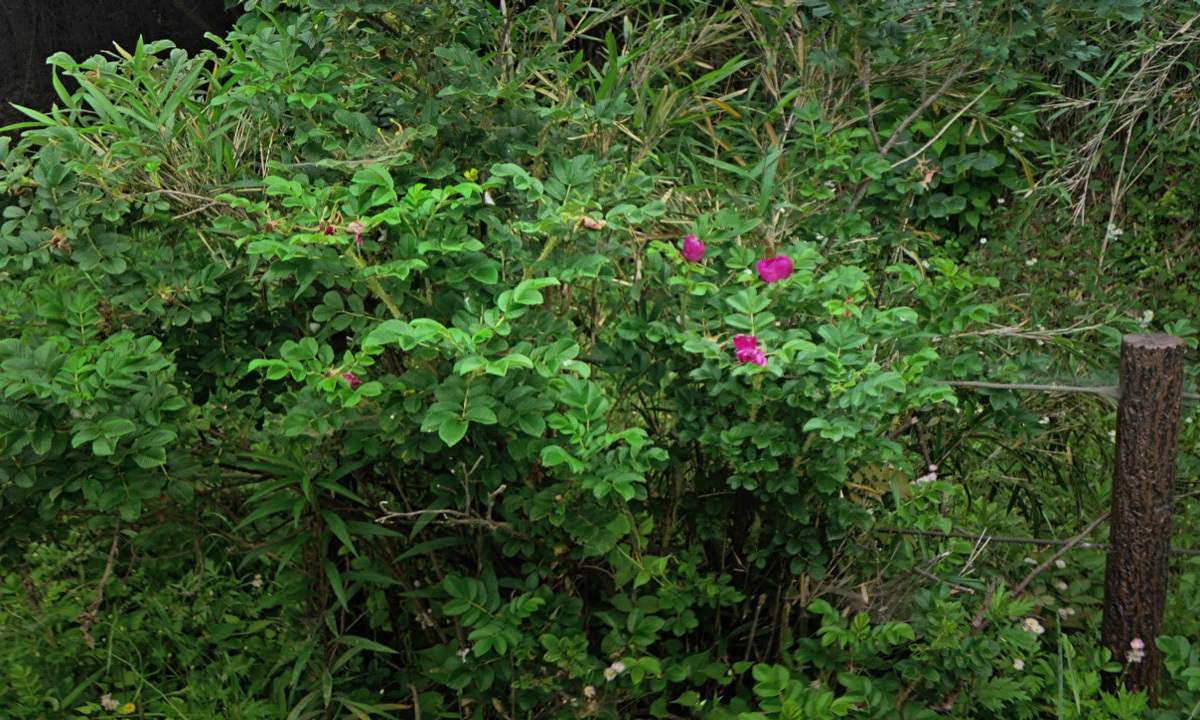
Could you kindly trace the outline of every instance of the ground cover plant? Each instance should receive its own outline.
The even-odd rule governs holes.
[[[1104,399],[950,387],[950,380],[1113,382],[1120,334],[1150,328],[1193,339],[1188,222],[1196,103],[1188,72],[1196,52],[1193,9],[1185,2],[1006,2],[528,3],[252,0],[219,51],[190,57],[152,40],[93,59],[53,55],[49,67],[81,85],[0,141],[0,549],[0,706],[8,717],[452,718],[1190,718],[1200,706],[1194,556],[1173,559],[1167,631],[1116,654],[1098,643],[1103,552],[1078,549],[1036,575],[1045,547],[982,541],[979,534],[1068,538],[1108,508],[1113,407]],[[1164,658],[1155,708],[1145,692],[1101,693],[1101,680],[1149,654]],[[1181,486],[1175,545],[1194,542],[1196,516]],[[1185,411],[1180,479],[1193,480],[1195,431]]]

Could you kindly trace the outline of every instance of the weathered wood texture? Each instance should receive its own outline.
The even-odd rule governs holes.
[[[1130,690],[1146,689],[1155,702],[1161,657],[1153,642],[1160,632],[1167,591],[1167,562],[1175,480],[1184,352],[1182,339],[1164,334],[1136,334],[1123,337],[1120,361],[1120,399],[1118,403],[1116,449],[1110,525],[1110,547],[1106,567],[1102,643],[1125,668],[1123,674],[1106,675],[1103,688],[1111,693],[1122,679]],[[1143,657],[1128,658],[1134,640],[1144,642]]]

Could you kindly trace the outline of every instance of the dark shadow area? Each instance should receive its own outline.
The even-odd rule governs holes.
[[[140,35],[147,41],[168,39],[191,53],[214,46],[204,35],[209,32],[223,36],[231,29],[239,11],[226,11],[223,0],[0,0],[0,126],[29,119],[9,105],[14,103],[46,112],[57,99],[46,58],[61,50],[79,61],[103,51],[114,51],[113,42],[132,52]]]

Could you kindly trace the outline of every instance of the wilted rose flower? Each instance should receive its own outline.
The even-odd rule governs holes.
[[[347,225],[347,231],[353,233],[355,236],[356,245],[362,246],[363,242],[362,235],[365,229],[364,224],[360,221],[356,220]]]
[[[362,381],[356,377],[353,373],[347,372],[341,376],[349,382],[351,389],[354,389],[362,385]]]
[[[704,257],[705,251],[705,245],[694,234],[690,234],[685,237],[682,245],[681,254],[685,261],[694,263],[699,261]]]
[[[773,258],[762,260],[755,264],[761,279],[767,283],[772,283],[789,277],[793,271],[793,262],[786,256],[778,256]]]

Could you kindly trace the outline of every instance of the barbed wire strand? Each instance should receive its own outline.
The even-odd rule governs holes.
[[[878,532],[907,535],[925,536],[943,538],[958,538],[999,543],[1026,544],[1057,546],[1070,545],[1075,548],[1108,550],[1112,546],[1108,543],[1087,543],[1081,542],[1073,543],[1069,540],[1059,540],[1053,539],[994,536],[957,532],[945,533],[938,531],[916,530],[892,528],[877,528]],[[1170,548],[1169,553],[1185,556],[1200,556],[1200,550]]]
[[[934,383],[954,387],[1007,390],[1012,391],[1030,391],[1087,394],[1095,394],[1115,398],[1120,398],[1119,386],[1078,386],[1047,384],[1004,383],[981,381],[955,381],[941,380]],[[1181,398],[1189,400],[1200,400],[1200,394],[1188,393],[1182,393]]]

